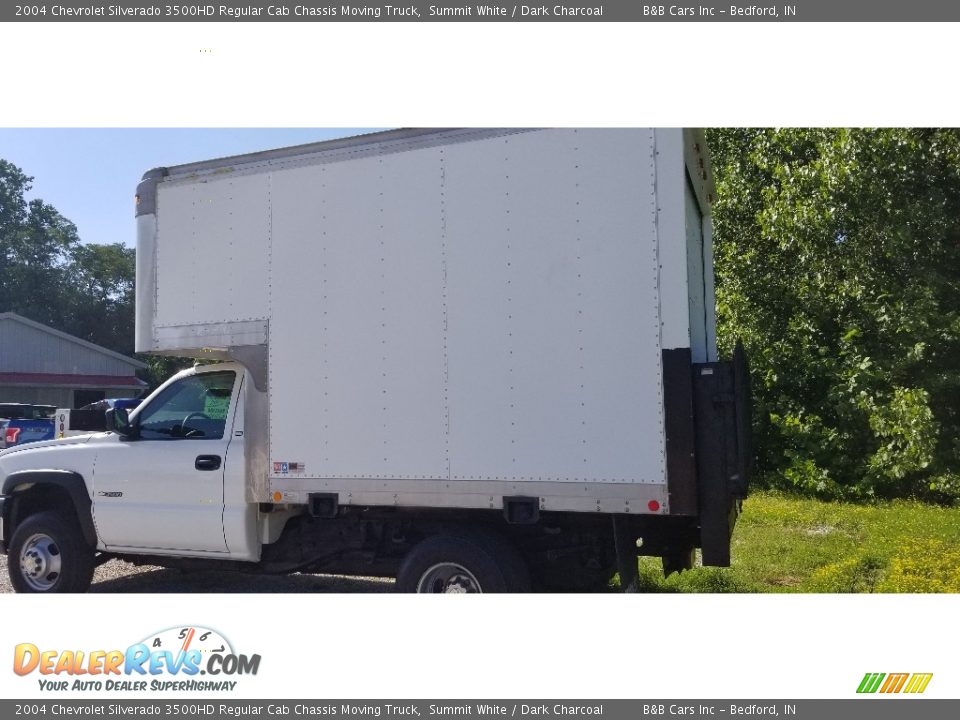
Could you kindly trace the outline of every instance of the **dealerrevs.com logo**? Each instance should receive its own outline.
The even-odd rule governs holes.
[[[933,673],[866,673],[857,688],[857,693],[866,694],[880,693],[885,694],[896,694],[900,693],[913,694],[919,694],[924,692],[933,677]]]
[[[185,626],[167,629],[150,635],[124,649],[62,650],[41,648],[31,643],[16,644],[14,655],[14,673],[23,677],[38,675],[39,689],[46,691],[99,691],[128,692],[161,691],[232,691],[237,687],[239,676],[257,675],[262,656],[236,653],[228,640],[215,630],[197,626]]]

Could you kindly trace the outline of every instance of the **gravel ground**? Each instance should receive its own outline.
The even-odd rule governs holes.
[[[386,578],[296,574],[283,576],[251,575],[233,572],[191,571],[186,572],[152,566],[138,566],[119,560],[112,560],[96,569],[90,591],[94,593],[355,593],[384,593],[393,591],[394,581]],[[7,570],[7,558],[3,556],[0,566],[0,593],[12,593],[13,589],[10,583]]]

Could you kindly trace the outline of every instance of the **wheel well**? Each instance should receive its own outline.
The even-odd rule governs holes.
[[[400,565],[397,575],[397,590],[401,592],[421,592],[425,579],[433,579],[426,587],[436,584],[442,587],[436,592],[450,592],[449,586],[461,586],[460,592],[528,592],[531,586],[528,568],[517,548],[501,534],[473,524],[430,536],[412,546]],[[448,569],[434,577],[434,571],[441,566]],[[462,582],[464,574],[469,577],[468,582]]]
[[[79,516],[73,499],[68,491],[64,487],[46,483],[38,483],[14,494],[13,498],[14,502],[10,515],[10,527],[8,531],[8,537],[12,537],[16,528],[23,519],[40,512],[47,511],[52,511],[56,512],[66,519],[74,519],[83,529],[83,523]]]

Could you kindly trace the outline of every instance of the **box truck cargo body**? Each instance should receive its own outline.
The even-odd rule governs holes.
[[[268,571],[316,569],[399,575],[402,590],[523,590],[533,584],[569,589],[605,582],[617,565],[625,582],[635,574],[637,554],[663,555],[666,570],[688,568],[698,546],[705,564],[729,564],[729,540],[746,487],[748,404],[745,364],[717,360],[710,217],[713,184],[702,132],[678,129],[400,130],[147,172],[137,192],[136,351],[225,362],[188,370],[129,414],[115,413],[114,449],[96,461],[118,463],[116,470],[99,470],[106,496],[92,495],[94,541],[99,552],[229,559]],[[130,485],[131,462],[163,484],[163,464],[149,464],[149,446],[182,448],[184,471],[211,479],[208,490],[194,488],[187,514],[206,528],[168,539],[177,524],[150,527],[143,514],[166,503],[165,490],[139,491]],[[187,387],[205,397],[191,405],[176,394]]]

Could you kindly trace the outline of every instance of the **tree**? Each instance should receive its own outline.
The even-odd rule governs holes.
[[[73,250],[69,270],[71,278],[70,285],[73,292],[73,307],[72,318],[79,336],[125,354],[131,354],[134,349],[134,286],[136,253],[134,249],[118,244],[103,245],[89,244],[76,246]]]
[[[18,168],[6,161],[0,159],[0,311],[12,311],[57,328],[69,294],[71,254],[79,243],[75,226],[62,216],[51,206],[40,200],[26,201],[25,196],[31,187],[32,178],[28,177]]]
[[[716,260],[719,337],[725,345],[742,336],[752,359],[757,412],[755,433],[758,467],[768,480],[827,495],[864,497],[910,495],[945,499],[960,496],[960,262],[960,130],[729,129],[709,132],[717,180],[718,199],[715,209]]]

